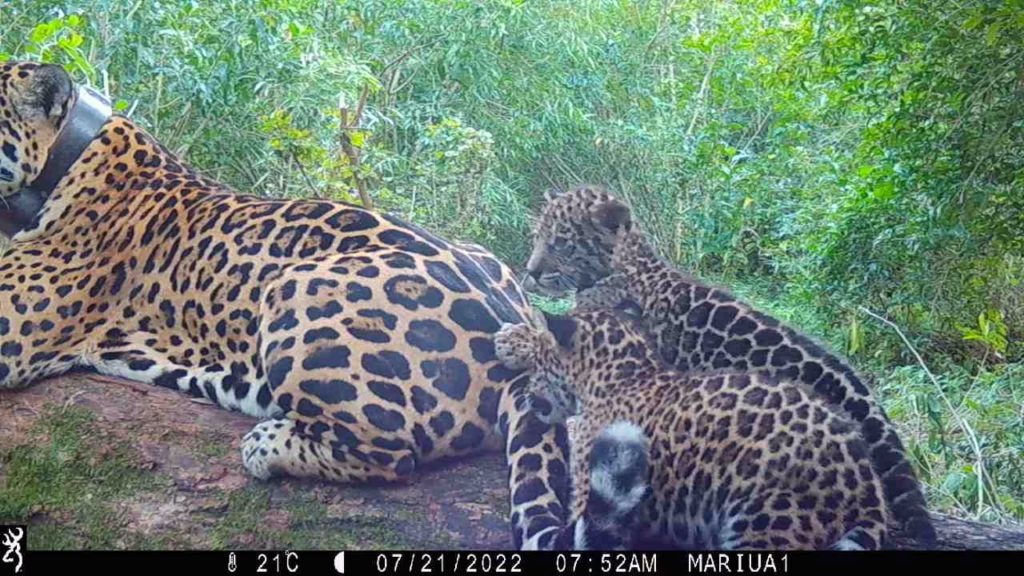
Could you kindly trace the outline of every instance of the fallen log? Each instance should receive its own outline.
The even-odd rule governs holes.
[[[130,448],[141,470],[171,481],[172,488],[148,495],[145,507],[138,504],[134,495],[124,503],[111,503],[120,513],[125,531],[135,534],[159,536],[179,548],[209,548],[215,513],[227,505],[230,495],[244,490],[253,483],[242,468],[238,452],[239,440],[257,420],[194,401],[168,389],[90,374],[74,374],[42,382],[21,392],[0,392],[0,448],[38,443],[37,426],[57,407],[73,405],[92,411],[104,443]],[[288,508],[290,501],[312,496],[325,511],[322,522],[326,531],[344,530],[359,547],[399,546],[408,548],[499,549],[512,546],[506,522],[507,508],[506,471],[500,453],[434,466],[409,485],[384,488],[372,488],[278,479],[266,485],[271,491],[266,510],[260,512],[259,522],[280,526],[278,531],[254,530],[260,538],[252,542],[244,532],[225,544],[284,549],[289,543],[281,539],[302,522]],[[986,524],[934,513],[939,550],[1024,550],[1024,527]],[[896,549],[922,550],[920,543],[896,533],[889,544]],[[69,521],[61,514],[42,515],[40,523],[60,523]],[[391,532],[383,535],[381,526],[395,519]],[[4,485],[4,470],[0,461],[0,490]]]
[[[1024,528],[1018,526],[998,525],[960,519],[950,516],[933,512],[932,517],[938,536],[936,546],[932,549],[953,551],[974,550],[1024,550]],[[892,548],[907,550],[924,550],[920,543],[897,533],[891,541]]]

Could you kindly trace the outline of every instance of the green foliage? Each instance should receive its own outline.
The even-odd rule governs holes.
[[[819,43],[815,48],[817,84],[837,87],[826,92],[833,101],[827,112],[838,121],[859,123],[850,149],[840,196],[818,215],[829,220],[829,227],[815,230],[824,271],[843,282],[832,286],[848,293],[850,286],[898,314],[901,320],[917,328],[953,336],[951,327],[991,307],[1014,314],[1013,323],[1020,325],[1017,284],[1007,282],[1006,275],[1019,276],[1021,263],[1008,255],[1022,253],[1020,229],[1024,222],[1024,122],[1024,86],[1020,82],[1024,53],[1024,3],[995,1],[941,2],[921,1],[873,3],[842,2],[824,14]]]
[[[953,397],[994,406],[1020,399],[1024,323],[1024,1],[1012,0],[747,1],[469,0],[227,0],[219,2],[104,0],[0,1],[0,56],[46,60],[67,65],[77,77],[120,97],[118,106],[211,175],[243,190],[274,196],[321,196],[356,202],[355,187],[364,182],[378,205],[446,235],[485,244],[510,264],[523,263],[529,251],[530,212],[538,207],[542,190],[587,181],[607,184],[627,198],[667,256],[698,276],[731,286],[736,292],[829,342],[878,376],[883,396],[906,426],[912,447],[930,480],[943,505],[974,514],[983,509],[1020,517],[1024,491],[1014,480],[1020,447],[1019,423],[998,410],[963,408],[973,430],[985,431],[988,481],[992,483],[980,506],[962,494],[979,468],[975,450],[934,420],[954,418],[896,334],[859,313],[861,305],[901,325]],[[363,109],[358,127],[344,123],[355,108]],[[541,301],[545,309],[562,310],[566,303]],[[343,149],[347,138],[359,162]]]
[[[980,343],[985,347],[986,353],[990,352],[998,358],[1003,358],[1008,348],[1007,335],[1008,329],[1004,321],[1003,314],[997,310],[988,310],[978,316],[977,328],[965,327],[959,327],[965,341],[975,341]]]
[[[536,294],[528,294],[529,299],[531,304],[537,309],[550,314],[565,314],[573,308],[574,304],[572,299],[552,298]]]
[[[941,382],[942,390],[953,404],[954,414],[949,411],[938,398],[933,384],[921,370],[909,366],[893,369],[879,390],[888,403],[890,416],[899,422],[905,439],[911,439],[910,446],[923,480],[931,486],[930,499],[934,505],[951,508],[963,515],[989,520],[1024,517],[1024,504],[1020,496],[1024,491],[1024,416],[1020,409],[1024,399],[1024,389],[1020,386],[1024,373],[1020,364],[1008,366],[1002,365],[972,375],[958,366],[947,366]],[[972,435],[977,439],[977,450],[973,444]]]

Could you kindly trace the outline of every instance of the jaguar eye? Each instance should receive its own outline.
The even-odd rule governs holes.
[[[569,242],[563,238],[558,238],[553,244],[553,251],[554,251],[562,255],[572,255],[575,251],[575,245]]]

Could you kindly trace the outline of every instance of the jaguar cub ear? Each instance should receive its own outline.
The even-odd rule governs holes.
[[[544,191],[544,202],[548,203],[554,200],[560,196],[564,193],[564,189],[556,185]]]
[[[571,349],[573,338],[577,328],[576,321],[569,317],[551,314],[544,312],[543,314],[548,331],[553,335],[557,343],[562,347],[566,349]]]
[[[69,105],[73,92],[73,82],[67,72],[60,66],[45,64],[33,69],[20,88],[19,92],[15,97],[14,102],[19,114],[26,118],[37,119],[47,119],[55,121],[63,116]]]
[[[643,317],[643,310],[640,304],[635,300],[627,298],[620,301],[614,308],[621,316],[637,322],[642,321]]]
[[[613,233],[615,233],[622,229],[629,230],[632,224],[630,208],[625,204],[617,200],[613,199],[602,202],[592,207],[591,212],[591,216],[593,221],[596,225]]]

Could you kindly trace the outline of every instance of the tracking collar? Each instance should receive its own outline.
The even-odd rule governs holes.
[[[112,111],[108,100],[90,88],[79,87],[77,100],[69,112],[68,118],[55,140],[42,170],[34,181],[23,189],[6,199],[6,207],[0,199],[0,232],[10,236],[30,226],[57,185],[100,131],[111,115]]]

